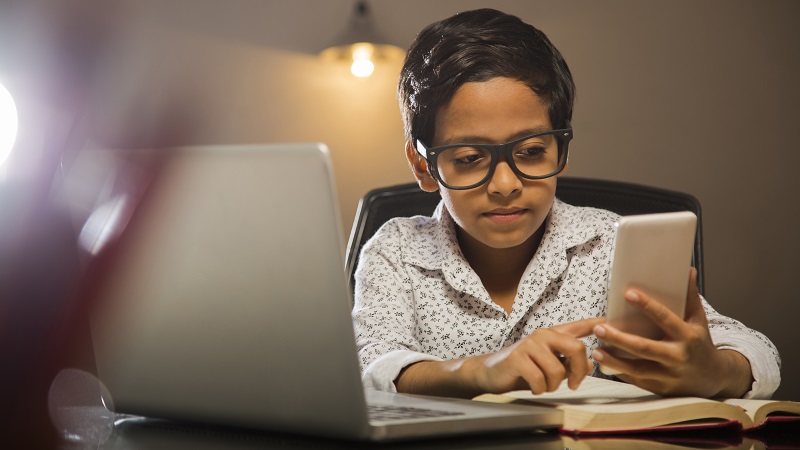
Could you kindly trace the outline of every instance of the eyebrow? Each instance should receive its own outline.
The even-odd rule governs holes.
[[[440,146],[458,144],[472,143],[479,144],[493,144],[495,141],[484,136],[474,135],[460,135],[447,138],[440,144],[436,146]],[[552,130],[554,128],[542,126],[535,127],[522,130],[508,137],[503,141],[501,143],[513,141],[522,137]]]

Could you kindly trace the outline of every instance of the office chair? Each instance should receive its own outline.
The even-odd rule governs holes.
[[[692,211],[697,217],[697,228],[692,263],[697,270],[697,283],[700,294],[704,295],[704,281],[701,209],[699,201],[693,196],[685,193],[643,185],[624,182],[572,177],[559,177],[557,182],[556,197],[571,205],[596,207],[624,215],[682,211]],[[354,274],[363,244],[388,220],[395,217],[407,217],[417,215],[431,215],[441,198],[438,192],[429,193],[421,190],[415,182],[370,190],[359,202],[346,253],[346,274],[350,283],[351,293],[354,288]]]

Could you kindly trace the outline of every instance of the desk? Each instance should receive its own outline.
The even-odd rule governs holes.
[[[396,449],[412,448],[416,450],[457,449],[470,449],[583,450],[642,449],[665,450],[701,448],[706,449],[756,449],[769,448],[755,440],[728,435],[719,437],[706,436],[707,442],[696,441],[692,442],[683,441],[681,437],[637,439],[632,438],[578,439],[560,435],[554,431],[544,431],[496,434],[386,443],[375,443],[329,440],[304,436],[241,429],[190,424],[129,416],[113,423],[111,415],[88,410],[80,415],[84,420],[77,427],[70,440],[65,439],[59,448],[63,450],[90,449],[111,450],[115,449],[136,450],[164,449],[177,450],[186,449],[213,450],[298,449],[365,449],[369,448]],[[771,436],[781,449],[800,448],[800,437],[789,431],[785,434]],[[84,418],[92,418],[88,423]]]

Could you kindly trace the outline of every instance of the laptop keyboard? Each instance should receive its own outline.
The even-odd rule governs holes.
[[[370,404],[368,407],[368,413],[370,420],[379,421],[386,421],[408,419],[416,419],[463,415],[463,412],[449,411],[430,409],[411,407],[392,405],[376,405]]]

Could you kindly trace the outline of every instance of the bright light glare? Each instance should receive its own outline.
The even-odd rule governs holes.
[[[371,59],[374,51],[373,45],[361,43],[363,44],[357,44],[353,46],[352,51],[353,62],[351,66],[351,72],[354,76],[363,78],[364,77],[368,77],[373,73],[375,66]]]
[[[0,83],[0,166],[4,163],[10,154],[16,138],[18,123],[18,119],[16,106],[11,95],[4,86]]]
[[[365,60],[355,60],[351,66],[351,73],[357,77],[361,78],[370,76],[374,70],[374,63],[367,59]]]
[[[123,213],[125,212],[128,199],[125,195],[116,197],[94,210],[86,221],[79,235],[78,241],[81,247],[92,255],[98,254],[110,240],[117,236],[121,232]]]

